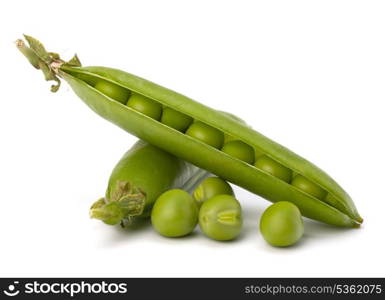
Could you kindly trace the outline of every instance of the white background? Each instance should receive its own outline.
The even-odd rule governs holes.
[[[0,1],[1,96],[0,121],[1,142],[0,169],[1,202],[0,213],[0,276],[343,276],[385,276],[384,252],[385,176],[384,110],[385,106],[385,5],[384,1],[80,1],[35,1]],[[284,249],[272,248],[265,243],[258,230],[259,217],[270,202],[239,189],[235,190],[244,210],[245,224],[243,235],[234,242],[215,242],[204,237],[197,228],[191,236],[179,239],[169,239],[157,235],[150,226],[136,231],[125,231],[88,218],[88,209],[91,203],[104,194],[110,171],[121,156],[136,139],[93,113],[78,99],[65,83],[57,94],[50,93],[49,86],[16,49],[13,43],[24,32],[40,39],[49,50],[61,53],[67,60],[76,51],[84,65],[103,65],[123,69],[173,89],[215,108],[232,112],[243,118],[257,130],[317,164],[331,175],[350,193],[365,221],[364,226],[358,230],[336,228],[305,220],[305,237],[297,246]]]

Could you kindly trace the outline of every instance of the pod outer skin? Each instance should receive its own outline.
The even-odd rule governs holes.
[[[286,148],[271,140],[239,121],[223,113],[208,107],[182,95],[141,78],[119,70],[103,67],[84,67],[78,68],[62,66],[60,75],[67,81],[74,91],[94,112],[132,134],[168,152],[212,173],[263,197],[273,202],[282,201],[288,201],[294,203],[306,217],[337,226],[357,227],[361,219],[350,197],[331,177],[314,165]],[[104,95],[83,81],[71,75],[76,73],[99,77],[121,85],[134,92],[142,94],[161,103],[221,130],[228,135],[234,136],[261,151],[296,172],[317,183],[329,193],[328,199],[323,202],[274,177],[267,173],[232,157],[218,150],[164,125],[159,122],[139,113],[120,103]]]
[[[172,155],[165,151],[146,142],[139,140],[123,156],[114,168],[110,176],[106,193],[106,201],[109,202],[117,188],[119,181],[126,181],[131,183],[133,187],[140,188],[145,194],[145,207],[141,217],[148,217],[153,204],[159,195],[168,190],[177,187],[182,187],[194,174],[199,169]]]

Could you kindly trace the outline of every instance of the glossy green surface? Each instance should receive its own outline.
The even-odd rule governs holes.
[[[108,224],[117,224],[124,219],[128,220],[133,217],[147,217],[154,202],[162,193],[172,188],[184,188],[185,184],[190,182],[191,177],[199,181],[203,174],[195,178],[196,174],[201,171],[196,167],[158,148],[143,141],[137,141],[123,156],[115,166],[110,176],[104,200],[106,208],[97,207],[97,218],[107,221]],[[108,218],[103,216],[108,214]],[[117,205],[108,205],[112,203]]]
[[[190,117],[173,109],[166,107],[163,110],[161,119],[161,123],[162,123],[179,131],[184,132],[185,132],[187,128],[188,128],[193,121],[194,120]]]
[[[97,82],[101,82],[104,81],[99,79],[99,78],[92,77],[94,76],[90,76],[87,74],[80,73],[82,74],[78,74],[77,78],[83,81],[84,81],[90,85],[94,87],[96,87],[95,86]],[[128,96],[127,94],[127,100],[128,98],[129,94]],[[102,83],[101,85],[103,85]]]
[[[193,197],[196,201],[199,207],[203,204],[202,203],[208,199],[221,194],[234,195],[233,189],[231,187],[226,181],[221,178],[217,177],[209,177],[205,179],[204,179],[195,190],[193,193]]]
[[[233,157],[237,158],[247,163],[252,164],[254,163],[255,155],[255,153],[252,147],[241,141],[237,140],[232,140],[226,143],[225,143],[222,149],[223,152],[228,154]]]
[[[325,190],[324,190],[320,187],[304,177],[300,175],[296,175],[293,179],[291,184],[301,190],[311,195],[316,198],[320,199],[321,200],[325,199],[325,198],[327,194]]]
[[[265,240],[272,246],[283,247],[290,246],[298,242],[304,233],[304,226],[300,211],[295,205],[289,202],[283,201],[271,205],[263,213],[260,220],[260,230]]]
[[[197,121],[190,125],[186,132],[186,135],[190,136],[206,144],[218,149],[222,147],[224,140],[224,134],[220,131],[211,126],[208,125],[199,121]]]
[[[233,196],[227,195],[216,195],[203,203],[199,212],[199,224],[202,231],[205,235],[213,239],[222,241],[235,239],[240,234],[242,227],[242,213],[240,204]]]
[[[103,80],[98,80],[94,85],[95,89],[96,89],[102,93],[115,100],[123,104],[126,104],[130,95],[130,91],[110,82]],[[88,83],[91,79],[87,79]]]
[[[255,163],[255,167],[268,173],[288,183],[291,181],[292,173],[292,171],[288,168],[284,166],[276,161],[264,155],[257,159]]]
[[[160,120],[162,112],[162,106],[158,103],[146,97],[136,93],[133,93],[128,100],[127,104],[126,105],[134,110],[139,112],[156,120]]]
[[[236,140],[236,138],[227,134],[225,134],[224,137],[224,144],[228,143],[228,142]]]
[[[179,237],[187,235],[193,231],[198,221],[198,208],[194,200],[186,191],[178,189],[174,189],[165,192],[157,199],[151,213],[151,221],[154,228],[161,235],[169,237]]]
[[[136,76],[119,70],[103,67],[74,67],[62,66],[60,74],[71,86],[77,95],[96,113],[142,139],[147,141],[228,181],[240,186],[273,202],[282,201],[289,201],[298,206],[304,216],[330,224],[348,227],[357,227],[362,220],[348,194],[327,174],[306,160],[247,126],[223,113],[205,106],[182,95]],[[155,99],[160,103],[190,116],[195,120],[199,120],[229,135],[234,136],[261,152],[266,153],[279,163],[314,182],[325,189],[333,200],[332,202],[321,201],[303,192],[268,173],[239,161],[214,148],[186,135],[160,124],[156,121],[132,110],[116,101],[112,101],[86,83],[73,76],[79,73],[86,74],[110,80],[131,90],[145,95],[149,98]]]
[[[60,77],[66,80],[78,96],[97,114],[138,137],[235,184],[240,186],[273,202],[286,200],[296,204],[304,216],[330,224],[348,227],[358,227],[363,221],[349,195],[326,173],[305,159],[246,125],[241,119],[231,114],[210,108],[183,95],[132,74],[116,69],[104,67],[82,67],[80,61],[76,55],[67,62],[61,60],[58,54],[46,51],[43,45],[37,40],[30,36],[24,35],[28,45],[22,39],[16,40],[16,46],[32,65],[43,72],[46,80],[55,81],[50,90],[56,92],[60,86]],[[328,195],[322,201],[276,177],[264,171],[240,161],[192,137],[185,135],[130,108],[107,96],[93,87],[93,83],[99,80],[104,80],[133,92],[140,94],[155,101],[165,107],[169,107],[193,118],[195,123],[202,122],[230,137],[243,141],[254,149],[257,159],[262,155],[266,155],[281,165],[289,169],[295,174],[300,174],[326,191]],[[330,147],[334,145],[324,145]]]
[[[217,111],[220,113],[226,116],[227,117],[232,119],[232,120],[241,124],[244,126],[250,127],[249,126],[244,120],[237,116],[231,113],[223,111]],[[224,144],[225,144],[231,141],[236,140],[237,140],[237,138],[228,134],[225,133],[224,136]]]

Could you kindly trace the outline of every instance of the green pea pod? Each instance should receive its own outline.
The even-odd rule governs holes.
[[[188,190],[203,179],[208,173],[154,146],[143,141],[138,141],[132,148],[127,151],[114,168],[110,176],[105,196],[94,203],[91,208],[90,213],[91,217],[99,219],[110,225],[121,224],[125,226],[131,223],[136,218],[141,218],[148,217],[155,200],[164,192],[173,188],[178,188]]]
[[[30,37],[26,37],[33,53],[46,63],[48,71],[56,73],[55,81],[60,77],[66,80],[78,96],[96,113],[130,133],[164,150],[220,177],[244,188],[273,202],[282,201],[288,201],[294,203],[304,216],[333,225],[349,227],[358,227],[363,220],[358,213],[353,202],[347,193],[326,173],[308,161],[284,147],[254,130],[235,117],[208,107],[178,93],[136,76],[117,69],[102,67],[81,67],[78,59],[72,59],[68,64],[56,56],[41,55],[41,43]],[[164,107],[168,107],[214,128],[235,139],[242,141],[253,148],[255,153],[262,154],[289,170],[293,174],[300,175],[324,191],[326,195],[323,199],[319,199],[294,185],[274,176],[270,173],[229,155],[203,142],[172,128],[109,97],[93,87],[94,82],[105,81],[152,100]],[[31,51],[22,51],[30,61],[34,61],[36,66],[36,59],[31,57]],[[17,44],[19,48],[29,48],[19,40]]]

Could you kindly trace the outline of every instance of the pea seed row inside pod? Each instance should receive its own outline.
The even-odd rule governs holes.
[[[95,84],[95,88],[106,95],[126,105],[136,111],[161,122],[165,125],[173,128],[208,145],[218,149],[235,158],[254,166],[259,169],[279,179],[320,200],[325,200],[327,193],[324,189],[310,180],[299,174],[292,175],[296,173],[275,160],[264,154],[258,149],[256,150],[251,146],[240,140],[233,137],[227,138],[229,141],[225,142],[225,134],[217,129],[200,121],[193,120],[193,118],[168,107],[164,107],[159,103],[140,94],[132,93],[128,90],[104,80],[100,80]],[[103,85],[98,83],[103,81]]]
[[[162,108],[161,104],[142,95],[134,93],[120,86],[105,80],[100,80],[95,83],[95,88],[109,97],[126,105],[136,111],[161,122],[162,123],[186,134],[206,144],[218,149],[231,156],[254,166],[259,169],[272,175],[279,179],[291,184],[304,192],[321,200],[326,198],[327,192],[318,185],[305,178],[304,176],[297,174],[293,179],[293,171],[274,160],[266,155],[262,154],[260,150],[255,151],[252,146],[234,138],[230,138],[228,142],[224,143],[225,134],[217,129],[200,121],[194,121],[193,118],[186,115],[171,108],[167,107]],[[255,152],[259,153],[257,158]]]
[[[362,221],[351,198],[330,176],[303,158],[254,130],[236,117],[208,107],[187,97],[139,77],[116,69],[101,67],[82,67],[77,57],[67,62],[60,59],[57,54],[53,55],[45,50],[41,43],[30,37],[26,37],[29,47],[20,40],[17,44],[22,53],[36,66],[44,71],[47,79],[60,82],[59,77],[65,79],[80,98],[97,114],[142,139],[170,153],[273,202],[286,201],[294,203],[304,216],[338,226],[357,227]],[[52,90],[57,91],[58,86],[54,86]]]
[[[328,193],[318,185],[299,174],[293,177],[293,171],[257,150],[258,156],[257,158],[253,147],[239,140],[232,138],[226,143],[224,143],[224,133],[217,129],[200,121],[194,121],[193,118],[168,107],[164,107],[162,112],[162,105],[154,100],[148,98],[142,95],[134,93],[122,87],[104,80],[98,80],[95,85],[96,89],[115,100],[124,104],[136,111],[159,121],[164,124],[182,132],[206,144],[218,149],[231,156],[254,166],[259,169],[272,175],[279,179],[291,184],[300,190],[323,201]]]

